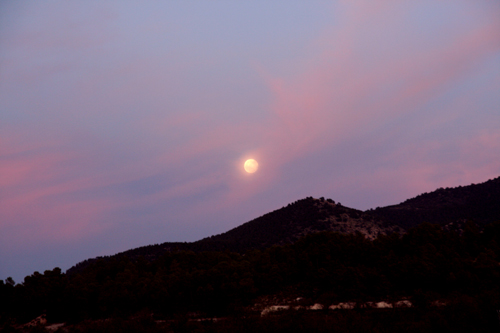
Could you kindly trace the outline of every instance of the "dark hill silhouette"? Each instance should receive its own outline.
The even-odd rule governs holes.
[[[442,189],[419,195],[400,204],[366,211],[365,212],[344,206],[329,199],[308,197],[271,212],[221,234],[208,237],[192,243],[170,242],[136,248],[114,255],[113,257],[125,256],[135,258],[142,256],[152,261],[168,251],[185,250],[198,252],[203,251],[226,251],[243,252],[250,249],[264,249],[271,246],[291,243],[308,234],[329,230],[347,234],[358,232],[373,240],[380,234],[400,233],[423,222],[433,223],[442,225],[469,220],[481,226],[496,221],[500,221],[500,177],[481,184]],[[69,269],[68,273],[79,271],[97,259],[89,259]]]
[[[292,243],[308,234],[327,230],[345,233],[352,233],[359,232],[372,239],[381,234],[386,234],[394,232],[403,232],[400,228],[377,222],[370,216],[358,210],[346,207],[329,199],[308,197],[290,204],[285,207],[264,215],[222,234],[206,238],[192,244],[196,250],[201,250],[217,248],[217,250],[229,249],[239,251],[244,251],[250,249],[261,249],[276,245],[281,245]]]
[[[375,221],[374,217],[359,210],[346,207],[329,199],[308,197],[293,203],[248,222],[225,233],[208,237],[192,243],[173,243],[169,242],[136,248],[117,254],[113,257],[125,256],[135,258],[142,256],[150,260],[157,258],[168,251],[186,250],[198,252],[203,251],[222,251],[227,250],[235,252],[244,252],[250,249],[264,249],[274,245],[282,245],[292,243],[308,234],[324,231],[335,231],[348,234],[359,232],[372,240],[380,234],[387,234],[395,232],[402,233],[404,230],[397,226],[388,224],[381,221]],[[80,263],[68,270],[68,273],[77,272],[97,259],[90,259]]]
[[[472,184],[468,186],[461,186],[453,188],[440,188],[430,193],[424,193],[396,205],[389,206],[366,212],[378,219],[390,224],[398,225],[406,229],[413,227],[424,222],[442,225],[464,221],[468,220],[474,222],[480,226],[483,226],[489,223],[500,221],[500,176],[480,184]]]

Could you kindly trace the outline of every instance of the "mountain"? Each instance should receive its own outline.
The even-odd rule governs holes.
[[[29,328],[35,317],[45,321],[70,332],[186,332],[264,331],[273,324],[277,324],[267,332],[288,332],[299,326],[299,331],[318,331],[318,320],[324,320],[322,332],[339,326],[350,332],[354,322],[364,323],[354,331],[371,331],[374,323],[380,323],[379,332],[398,332],[402,329],[426,333],[438,327],[440,332],[498,332],[500,253],[499,178],[481,184],[425,193],[400,204],[363,212],[343,206],[330,199],[308,197],[257,218],[227,232],[190,243],[166,243],[133,249],[110,257],[86,260],[63,274],[59,268],[27,276],[22,284],[14,285],[13,281],[0,282],[0,331],[40,331],[41,327]],[[419,223],[430,219],[442,225],[470,219],[477,223],[467,222],[461,232],[454,232],[435,224]],[[289,323],[295,318],[302,318],[281,329],[283,323]],[[381,237],[376,236],[392,232],[404,233]],[[400,226],[419,225],[406,231]],[[361,310],[348,311],[344,305]],[[270,313],[279,308],[290,310]],[[248,329],[252,322],[260,324]]]
[[[453,188],[440,188],[430,193],[424,193],[407,200],[402,203],[373,210],[367,211],[375,220],[383,221],[389,224],[397,225],[405,229],[408,229],[424,222],[435,224],[444,225],[468,220],[474,222],[480,226],[483,226],[489,223],[500,221],[500,176],[480,184],[472,184],[468,186],[461,186]]]
[[[276,245],[290,244],[308,234],[324,231],[334,231],[347,234],[361,233],[370,239],[375,239],[379,234],[404,233],[403,229],[396,225],[390,225],[374,218],[374,217],[359,210],[346,207],[329,199],[308,197],[291,203],[286,206],[257,218],[224,233],[205,238],[192,243],[170,242],[140,247],[116,254],[113,258],[124,256],[133,258],[144,257],[150,260],[154,260],[166,252],[180,250],[185,250],[198,252],[203,251],[222,251],[227,250],[235,252],[242,252],[252,249],[263,249]],[[69,269],[68,273],[77,272],[97,259],[89,259]]]
[[[377,221],[371,216],[366,214],[359,210],[346,207],[329,199],[308,197],[290,204],[287,206],[264,215],[222,234],[206,238],[192,244],[196,250],[211,249],[215,248],[219,250],[228,249],[239,251],[255,248],[261,249],[276,245],[282,245],[294,242],[308,234],[327,230],[345,233],[352,233],[359,232],[372,240],[380,234],[386,234],[403,231],[400,227]]]
[[[292,243],[308,234],[329,230],[346,234],[361,233],[371,240],[382,234],[403,233],[410,228],[425,222],[443,225],[471,220],[480,226],[500,220],[500,176],[484,183],[445,189],[441,188],[429,193],[425,193],[396,205],[363,211],[343,206],[330,199],[308,197],[257,218],[224,233],[205,238],[192,243],[170,242],[136,248],[117,254],[113,257],[124,256],[134,258],[143,257],[153,260],[166,252],[178,250],[201,251],[226,251],[243,252],[250,249],[264,249],[271,246]],[[90,259],[80,263],[68,270],[68,274],[78,271],[97,259]]]

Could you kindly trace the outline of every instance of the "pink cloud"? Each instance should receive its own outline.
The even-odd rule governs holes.
[[[343,1],[340,8],[347,16],[310,44],[312,57],[280,76],[259,69],[272,96],[267,108],[268,114],[257,122],[232,121],[216,118],[218,104],[206,106],[203,102],[207,96],[199,95],[196,103],[185,103],[175,111],[170,110],[171,97],[180,89],[169,65],[162,65],[161,55],[150,59],[128,58],[105,70],[96,67],[75,83],[79,90],[51,104],[59,116],[84,129],[79,132],[73,128],[61,130],[54,142],[43,139],[35,145],[22,147],[22,138],[0,141],[7,157],[0,160],[0,184],[8,193],[0,203],[2,227],[26,226],[26,236],[36,228],[43,237],[70,238],[100,232],[109,226],[101,224],[105,217],[129,207],[147,207],[174,199],[199,195],[219,186],[225,189],[193,205],[186,211],[172,211],[170,216],[182,216],[183,220],[195,220],[198,215],[219,213],[283,184],[283,168],[308,154],[324,150],[333,150],[340,145],[372,132],[378,133],[367,146],[374,149],[395,137],[394,133],[383,132],[388,121],[420,112],[425,105],[443,95],[451,86],[476,69],[477,64],[500,50],[500,25],[493,12],[467,32],[447,33],[446,42],[428,46],[425,41],[413,40],[411,49],[395,43],[394,49],[379,48],[365,40],[366,36],[398,39],[400,35],[384,34],[409,28],[403,25],[407,7],[389,1],[372,3]],[[391,182],[399,182],[397,191],[417,192],[457,180],[463,183],[498,171],[498,164],[490,156],[499,149],[496,133],[484,132],[457,142],[423,141],[416,144],[405,144],[381,155],[379,165],[368,173],[362,166],[353,166],[356,172],[334,182],[340,187],[351,188],[355,178],[374,191]],[[158,191],[142,195],[103,193],[99,199],[73,198],[72,194],[85,191],[100,193],[102,188],[117,186],[160,174],[175,175],[176,181],[165,185]],[[462,156],[482,161],[477,165],[459,160],[443,161],[433,158],[434,152],[446,149],[447,145],[455,147]],[[446,123],[453,117],[454,104],[449,104],[428,120],[430,125]],[[262,169],[252,176],[242,173],[242,163],[247,156],[259,160]],[[130,137],[113,137],[105,131],[95,134],[91,132],[104,121],[112,124],[110,132],[127,132]],[[78,142],[87,142],[79,148],[64,150],[66,139],[72,140],[79,135]],[[181,62],[181,69],[195,72],[198,65],[190,59]],[[124,126],[116,124],[126,120],[129,112],[137,116]],[[110,162],[114,153],[125,156],[122,162]],[[325,180],[319,187],[326,192],[333,184]],[[448,176],[442,176],[440,170],[452,170]],[[135,106],[145,109],[139,117]],[[88,121],[88,128],[80,124]]]
[[[275,97],[272,109],[276,115],[274,128],[278,129],[269,135],[271,144],[267,150],[287,152],[281,154],[284,163],[305,152],[331,145],[351,137],[357,132],[362,132],[395,117],[414,112],[421,107],[447,90],[449,86],[473,70],[482,60],[500,50],[500,24],[498,20],[490,18],[476,25],[475,29],[465,34],[453,35],[447,43],[429,48],[422,45],[420,53],[409,53],[402,49],[387,52],[400,52],[399,56],[390,55],[360,70],[358,66],[361,54],[357,54],[353,45],[363,32],[380,29],[385,32],[388,25],[393,32],[406,27],[399,27],[400,21],[397,15],[389,18],[388,13],[394,13],[389,9],[404,10],[391,3],[386,3],[375,12],[356,2],[352,5],[344,3],[348,10],[347,27],[341,27],[321,38],[325,47],[320,56],[312,60],[309,69],[291,79],[268,79],[268,84]],[[372,21],[383,26],[370,25]]]
[[[106,202],[106,200],[86,200],[64,203],[48,200],[31,201],[22,206],[7,206],[2,204],[0,207],[3,211],[1,217],[5,222],[0,226],[4,231],[9,229],[16,238],[9,240],[15,243],[22,240],[24,246],[31,246],[49,241],[58,242],[65,242],[87,239],[89,236],[96,235],[106,230],[109,226],[101,222],[103,213],[109,210],[113,203]]]
[[[70,141],[75,138],[60,138],[58,142],[45,138],[36,142],[22,144],[21,138],[28,133],[22,131],[1,138],[2,152],[0,156],[0,185],[2,189],[0,193],[0,230],[15,230],[16,239],[23,239],[31,242],[52,240],[56,241],[81,239],[105,230],[110,226],[103,222],[103,218],[111,212],[120,210],[131,204],[129,199],[107,193],[100,194],[102,189],[141,177],[137,166],[128,165],[122,169],[104,169],[98,164],[106,162],[95,157],[96,151],[90,153],[84,149],[68,152],[64,140]],[[74,195],[85,192],[94,193],[94,198]]]
[[[361,54],[357,54],[354,45],[366,30],[397,31],[404,20],[394,14],[404,14],[406,8],[388,2],[374,11],[357,3],[352,6],[344,4],[350,11],[348,26],[329,31],[317,41],[315,47],[322,48],[321,53],[310,60],[305,70],[287,77],[274,77],[257,65],[275,99],[269,107],[273,115],[270,122],[257,128],[258,139],[252,138],[248,126],[234,129],[226,125],[203,135],[203,142],[196,142],[179,148],[179,154],[185,154],[179,160],[223,146],[227,142],[243,142],[248,139],[259,145],[253,150],[260,155],[262,162],[267,164],[266,175],[248,187],[237,181],[228,181],[229,192],[217,207],[221,208],[225,204],[236,204],[268,189],[279,181],[282,167],[299,157],[355,139],[359,133],[378,131],[387,121],[417,112],[428,103],[441,96],[454,84],[476,69],[477,65],[500,49],[500,24],[490,17],[467,33],[451,34],[446,43],[433,45],[431,49],[424,43],[417,54],[404,49],[395,50],[393,54],[373,62],[368,67],[358,68]],[[415,181],[407,187],[416,190],[432,188],[437,182],[431,178],[442,168],[448,167],[437,161],[418,162],[411,158],[412,163],[402,165],[398,179],[409,177]],[[428,121],[445,122],[453,118],[453,113],[446,108]],[[395,174],[392,168],[390,172],[378,171],[368,177],[387,179]],[[425,156],[418,150],[425,149],[432,151],[439,142],[430,142],[419,148],[414,156]],[[403,155],[399,152],[389,156],[397,161]],[[372,26],[365,22],[381,24]],[[416,147],[404,147],[409,150]]]

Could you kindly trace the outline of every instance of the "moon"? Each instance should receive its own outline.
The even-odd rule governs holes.
[[[247,159],[244,164],[244,168],[247,173],[255,173],[258,169],[258,163],[256,160],[252,159]]]

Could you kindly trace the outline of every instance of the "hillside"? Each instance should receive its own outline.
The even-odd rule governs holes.
[[[261,251],[249,251],[244,254],[227,251],[202,252],[184,251],[171,251],[151,261],[124,256],[98,260],[76,274],[65,274],[58,268],[26,277],[23,284],[0,283],[0,332],[48,332],[44,327],[63,327],[59,332],[77,333],[94,332],[249,332],[403,332],[498,332],[498,310],[500,306],[500,292],[498,285],[500,274],[500,223],[490,224],[481,233],[469,222],[462,234],[443,230],[440,226],[423,223],[401,236],[396,234],[371,240],[357,234],[322,232],[310,234],[291,244],[271,247]],[[30,329],[34,317],[45,321]]]
[[[425,193],[400,204],[364,212],[343,206],[330,199],[308,197],[257,218],[227,232],[190,243],[166,243],[133,249],[110,257],[90,259],[75,266],[65,274],[58,268],[27,276],[22,284],[15,285],[12,281],[0,282],[0,331],[19,332],[38,332],[45,325],[63,325],[66,332],[224,332],[245,331],[274,332],[273,327],[285,327],[282,332],[290,332],[295,327],[303,327],[297,331],[314,331],[320,324],[324,333],[340,326],[339,332],[368,332],[374,324],[377,332],[472,332],[498,332],[500,253],[499,178],[480,184]],[[459,233],[435,224],[420,223],[428,219],[442,225],[470,219]],[[47,322],[30,329],[33,317]],[[289,309],[271,313],[274,308]]]
[[[436,190],[430,193],[423,193],[400,204],[364,211],[343,206],[330,199],[308,197],[295,202],[243,224],[222,234],[216,235],[191,243],[171,242],[140,247],[117,254],[113,257],[127,257],[136,258],[142,256],[152,261],[167,252],[175,250],[204,251],[220,251],[225,250],[241,252],[251,249],[264,249],[271,246],[289,244],[308,234],[324,231],[334,231],[346,234],[361,233],[369,239],[374,239],[380,234],[401,233],[424,222],[442,225],[470,220],[481,226],[500,220],[500,177],[482,183]],[[72,273],[80,270],[97,259],[90,259],[73,266],[67,273]]]
[[[227,232],[202,239],[193,243],[169,242],[136,248],[114,255],[118,257],[124,256],[134,258],[142,256],[151,260],[157,258],[166,252],[176,250],[188,250],[197,252],[204,251],[221,251],[225,250],[241,252],[251,249],[264,249],[274,245],[281,245],[293,243],[302,237],[309,234],[324,231],[334,231],[347,234],[361,233],[370,239],[375,239],[379,234],[402,233],[404,230],[398,226],[390,225],[381,221],[375,221],[374,217],[361,211],[343,206],[330,199],[308,197],[252,220]],[[90,259],[80,263],[68,270],[69,274],[81,269],[97,259]]]
[[[230,249],[241,251],[254,248],[262,249],[275,245],[282,245],[292,243],[308,234],[324,231],[333,231],[351,234],[360,232],[370,239],[374,239],[380,234],[386,234],[404,231],[400,228],[376,221],[370,216],[358,210],[342,206],[329,199],[308,197],[298,201],[248,222],[225,233],[203,239],[193,244],[196,250],[209,248]]]
[[[421,223],[425,222],[442,225],[468,220],[472,221],[481,226],[494,222],[500,221],[500,177],[478,184],[473,184],[466,186],[461,186],[454,188],[440,188],[430,193],[424,193],[399,204],[376,209],[367,212],[376,219],[391,224],[398,225],[406,229],[413,227]]]

